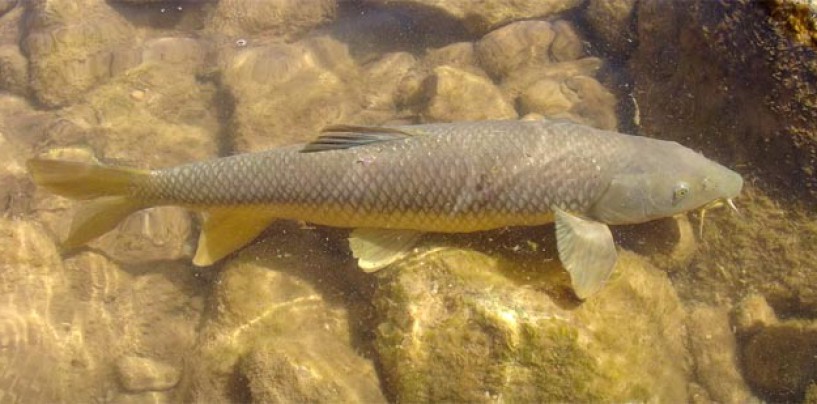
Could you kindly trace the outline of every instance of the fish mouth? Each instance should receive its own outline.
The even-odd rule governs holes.
[[[700,208],[699,238],[699,239],[703,239],[703,229],[706,212],[709,210],[720,208],[724,206],[727,206],[733,210],[738,216],[742,216],[731,198],[720,198],[712,201],[706,204]]]

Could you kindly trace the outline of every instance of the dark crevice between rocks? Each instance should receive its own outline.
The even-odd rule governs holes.
[[[372,60],[387,52],[405,51],[416,54],[421,54],[428,48],[436,48],[455,42],[479,39],[468,33],[461,21],[434,8],[426,6],[363,0],[348,0],[339,2],[338,16],[335,21],[321,30],[349,45],[352,56],[362,64]]]
[[[213,103],[212,107],[215,111],[215,115],[219,124],[216,136],[219,156],[228,156],[236,153],[235,138],[234,134],[235,130],[235,125],[233,117],[238,102],[229,87],[223,83],[223,78],[221,72],[214,70],[197,76],[197,80],[207,83],[212,83],[217,90],[213,98]]]
[[[190,0],[180,1],[164,1],[133,4],[125,2],[107,0],[108,5],[119,13],[135,26],[158,29],[176,29],[183,25],[185,30],[204,28],[204,18],[212,1],[194,1]]]

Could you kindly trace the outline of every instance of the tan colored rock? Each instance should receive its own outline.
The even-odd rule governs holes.
[[[755,399],[739,371],[739,358],[736,339],[729,321],[728,309],[721,307],[713,307],[700,305],[690,310],[687,323],[690,345],[697,381],[706,391],[710,399],[716,402],[749,402]]]
[[[220,0],[217,5],[208,27],[218,34],[230,37],[239,37],[264,33],[288,39],[292,39],[314,27],[332,20],[336,16],[337,3],[332,0],[273,0],[260,2],[252,0]]]
[[[614,1],[602,0],[590,0],[584,13],[584,17],[589,27],[601,41],[600,46],[607,51],[617,55],[626,55],[635,48],[637,35],[633,29],[634,7],[637,0],[618,0]]]
[[[361,73],[349,54],[346,45],[328,37],[320,37],[288,45],[278,44],[261,47],[243,49],[231,55],[225,54],[224,83],[235,98],[235,107],[232,119],[233,146],[238,152],[255,151],[286,144],[301,143],[316,137],[321,129],[327,125],[341,123],[366,123],[355,120],[365,102],[360,85]]]
[[[12,9],[18,4],[19,0],[4,0],[0,1],[0,16],[1,16],[8,12]]]
[[[29,92],[28,61],[22,53],[17,45],[4,45],[0,47],[0,89],[4,90],[16,95],[27,96]]]
[[[483,34],[494,28],[515,20],[545,17],[569,10],[580,5],[582,1],[576,0],[488,0],[475,3],[469,0],[398,0],[390,3],[422,6],[439,8],[441,11],[461,20],[467,29],[474,34]]]
[[[540,253],[528,260],[515,261],[511,258],[491,257],[467,250],[443,249],[420,254],[380,273],[381,279],[375,298],[379,321],[376,345],[388,391],[398,401],[469,401],[496,400],[513,402],[666,400],[685,401],[690,377],[685,346],[685,313],[666,276],[630,253],[621,254],[615,275],[600,293],[582,304],[571,303],[564,293],[566,279],[556,260],[547,265]]]
[[[116,362],[116,368],[118,377],[123,388],[129,392],[160,391],[169,389],[176,385],[179,381],[180,371],[172,366],[153,359],[135,356],[126,356],[119,358]]]
[[[248,381],[250,392],[255,402],[343,402],[386,403],[385,398],[372,380],[376,380],[376,375],[372,373],[374,369],[361,358],[346,358],[352,361],[327,361],[339,352],[345,352],[350,349],[347,344],[321,334],[324,340],[316,341],[307,336],[294,340],[283,340],[275,339],[261,343],[243,358],[239,366],[240,372]],[[339,380],[338,374],[344,375],[343,380]]]
[[[76,393],[85,386],[81,383],[70,386],[74,382],[82,382],[61,369],[68,366],[73,357],[68,350],[77,344],[64,340],[66,327],[58,327],[59,322],[71,320],[65,317],[54,318],[53,301],[64,297],[59,293],[65,290],[62,264],[55,245],[41,227],[32,222],[0,218],[0,252],[3,258],[0,262],[0,351],[0,361],[3,365],[3,370],[0,374],[0,395],[25,401],[71,401],[82,395]],[[60,301],[60,305],[68,302]]]
[[[0,212],[15,213],[21,205],[27,203],[30,188],[26,182],[27,178],[27,173],[22,157],[25,155],[19,146],[10,142],[0,131]]]
[[[505,93],[512,97],[517,97],[521,94],[526,91],[537,82],[544,79],[561,82],[575,76],[581,76],[594,77],[603,64],[602,60],[594,57],[588,57],[573,61],[556,63],[540,66],[533,66],[520,69],[514,72],[512,76],[506,78],[501,82],[501,87]]]
[[[97,240],[91,243],[92,247],[98,248],[115,261],[126,264],[143,264],[148,262],[182,260],[190,260],[193,255],[193,227],[190,214],[186,209],[175,207],[158,207],[140,211],[130,216],[120,223],[115,230],[102,236]]]
[[[778,323],[778,319],[774,311],[763,296],[758,294],[751,294],[740,301],[734,310],[734,323],[737,331],[743,335],[751,335],[756,333],[767,327],[772,326]]]
[[[508,76],[511,72],[522,67],[533,65],[542,65],[551,63],[550,48],[555,38],[556,34],[551,23],[544,21],[523,21],[510,24],[504,27],[491,32],[478,41],[475,46],[476,55],[481,66],[494,77],[500,78]]]
[[[62,106],[78,102],[87,91],[117,75],[123,71],[139,63],[133,51],[135,36],[131,24],[104,2],[85,0],[78,2],[55,0],[33,0],[26,3],[30,17],[27,21],[26,37],[22,40],[29,58],[29,73],[31,77],[31,86],[38,101],[50,107]]]
[[[395,98],[398,88],[403,78],[409,71],[417,65],[417,58],[406,52],[388,53],[378,60],[365,67],[365,80],[366,84],[363,95],[366,109],[394,111],[396,105]]]
[[[617,129],[617,119],[615,113],[616,98],[594,78],[583,76],[574,76],[560,82],[548,79],[538,81],[520,96],[519,103],[522,113],[538,113],[550,118],[565,118],[602,129],[613,130]]]
[[[486,35],[476,43],[475,47],[477,59],[482,67],[491,75],[496,78],[505,78],[512,75],[517,70],[532,67],[539,67],[554,63],[574,60],[582,57],[584,53],[582,42],[570,24],[564,21],[549,22],[543,21],[522,21],[507,25]]]
[[[149,40],[145,42],[141,57],[143,63],[171,64],[181,67],[186,70],[193,71],[202,65],[205,59],[207,50],[199,40],[193,38],[183,37],[162,37]]]
[[[448,66],[441,66],[434,69],[432,75],[424,82],[425,97],[428,101],[421,115],[428,121],[448,122],[453,121],[495,119],[513,119],[518,117],[517,113],[512,104],[488,78],[480,76]]]
[[[433,68],[439,66],[446,65],[466,70],[476,68],[477,66],[477,61],[473,42],[459,42],[439,48],[428,50],[422,62],[426,65]]]
[[[325,237],[313,230],[303,230],[289,222],[272,227],[263,241],[243,250],[219,272],[215,285],[210,316],[203,321],[198,343],[187,361],[189,373],[182,387],[187,400],[223,401],[233,397],[233,382],[238,378],[248,381],[253,399],[264,401],[268,398],[280,398],[298,402],[327,397],[327,393],[334,393],[335,400],[361,402],[384,402],[372,361],[360,356],[351,345],[352,328],[357,324],[350,320],[350,310],[367,303],[352,299],[354,287],[343,274],[351,270],[333,255]],[[361,275],[356,269],[350,273]]]

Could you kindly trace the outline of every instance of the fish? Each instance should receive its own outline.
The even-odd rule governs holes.
[[[115,228],[118,223],[133,212],[155,206],[176,205],[201,213],[203,220],[193,264],[208,267],[252,241],[276,219],[296,220],[318,225],[352,229],[348,241],[359,266],[368,273],[385,268],[409,254],[424,233],[467,233],[516,226],[539,226],[555,222],[558,257],[570,276],[575,295],[584,300],[598,291],[609,278],[618,257],[610,226],[645,222],[720,205],[734,206],[732,200],[742,191],[743,181],[741,175],[675,142],[602,130],[566,120],[503,120],[388,126],[335,125],[326,128],[311,142],[153,170],[35,157],[26,164],[35,183],[60,196],[90,201],[75,212],[68,237],[61,243],[64,249],[74,249]]]

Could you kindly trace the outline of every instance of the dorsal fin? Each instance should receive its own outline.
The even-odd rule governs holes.
[[[334,125],[326,127],[322,131],[323,135],[319,136],[316,140],[306,144],[300,151],[302,153],[321,152],[322,151],[344,149],[372,144],[382,142],[402,139],[412,135],[397,128],[385,127],[353,126],[354,125]]]

